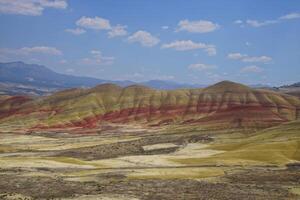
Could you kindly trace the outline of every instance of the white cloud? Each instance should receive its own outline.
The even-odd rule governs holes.
[[[260,62],[264,63],[272,61],[272,58],[267,56],[263,56],[253,57],[246,55],[248,54],[235,53],[231,53],[226,56],[230,59],[236,60],[240,60],[244,62]]]
[[[42,54],[57,55],[62,55],[62,52],[56,48],[52,47],[42,46],[37,46],[33,47],[24,47],[18,50],[21,52],[25,54],[38,53]]]
[[[257,66],[253,65],[251,66],[247,66],[241,69],[241,72],[244,73],[259,73],[263,72],[263,69]]]
[[[166,44],[164,44],[160,47],[163,49],[174,49],[178,51],[185,51],[197,49],[204,49],[208,54],[209,55],[216,55],[216,49],[214,45],[207,44],[201,43],[197,43],[190,40],[182,40],[180,41],[176,40],[176,41]]]
[[[90,29],[101,30],[110,30],[112,28],[110,24],[110,21],[106,19],[99,17],[89,18],[91,17],[82,16],[76,23],[76,25],[82,27]]]
[[[300,18],[300,13],[290,13],[286,15],[280,17],[279,19],[284,20],[288,20],[293,19]]]
[[[169,26],[162,26],[161,29],[165,30],[169,29]]]
[[[249,19],[244,22],[242,20],[238,20],[234,21],[234,23],[243,27],[246,25],[257,28],[265,26],[279,23],[284,21],[285,20],[290,20],[300,18],[300,13],[293,12],[295,13],[290,13],[282,16],[276,19],[271,20],[267,20],[261,21],[253,20]]]
[[[133,43],[137,42],[141,44],[143,46],[147,47],[151,47],[156,45],[161,41],[158,38],[152,35],[148,32],[141,30],[134,33],[134,34],[128,37],[128,42]]]
[[[246,46],[250,46],[253,45],[249,42],[246,42],[245,44]]]
[[[124,26],[119,24],[113,27],[112,28],[108,33],[108,37],[111,38],[121,36],[127,35],[127,31],[126,30],[127,26]]]
[[[175,31],[187,31],[193,33],[205,33],[214,31],[220,27],[219,25],[214,23],[210,21],[202,20],[197,21],[181,20],[178,24],[177,30]]]
[[[247,62],[262,62],[264,63],[269,62],[273,59],[271,57],[265,56],[260,56],[258,57],[246,57],[242,59],[242,61]]]
[[[188,41],[175,41],[168,44],[163,44],[162,47],[163,49],[170,48],[180,51],[192,50],[195,49],[204,48],[207,46],[204,44],[200,43],[196,43],[190,40],[186,40]]]
[[[269,25],[278,23],[278,20],[269,20],[260,22],[256,20],[247,20],[246,23],[251,26],[254,27],[260,27]]]
[[[25,47],[17,49],[0,49],[0,54],[10,54],[21,55],[38,54],[58,55],[62,55],[62,52],[58,49],[54,47],[42,46],[37,46],[33,47]]]
[[[89,65],[109,65],[113,64],[113,63],[115,59],[116,58],[112,57],[103,56],[101,51],[97,50],[93,50],[91,51],[90,52],[91,56],[86,58],[81,59],[80,63],[82,64]]]
[[[210,57],[211,56],[218,54],[217,53],[216,49],[214,45],[209,45],[204,49]]]
[[[119,37],[120,36],[124,36],[128,34],[126,25],[116,24],[118,25],[113,26],[108,19],[103,18],[96,16],[92,18],[90,17],[83,16],[78,20],[76,21],[76,25],[87,29],[99,30],[103,30],[107,31],[107,34],[109,38]],[[70,29],[68,31],[73,33],[74,34],[82,34],[82,30],[85,32],[85,30],[81,29],[78,28],[74,30]]]
[[[11,14],[26,15],[35,16],[42,15],[43,12],[45,8],[64,9],[66,9],[68,5],[66,0],[0,0],[0,13]]]
[[[234,24],[243,24],[243,21],[241,20],[236,20],[235,19]]]
[[[239,53],[230,53],[230,55],[229,53],[227,57],[230,59],[238,60],[241,59],[247,55],[243,55]]]
[[[86,31],[85,30],[80,28],[75,28],[77,29],[65,29],[65,31],[71,33],[75,35],[80,35],[86,33]]]
[[[188,66],[188,69],[201,71],[215,69],[216,67],[216,66],[204,64],[202,63],[195,63],[197,64],[192,64]]]
[[[63,9],[67,8],[68,4],[67,5],[67,0],[24,0],[22,1],[35,2],[37,4],[39,4],[45,7],[57,8],[58,9]]]

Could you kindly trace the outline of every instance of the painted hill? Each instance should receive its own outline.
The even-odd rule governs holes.
[[[224,81],[203,89],[159,90],[152,89],[148,87],[138,85],[134,85],[123,88],[113,84],[103,84],[90,89],[71,89],[58,92],[50,96],[23,101],[18,104],[12,103],[15,97],[4,99],[5,105],[13,104],[14,105],[12,109],[3,110],[0,114],[0,124],[2,127],[9,126],[18,126],[24,128],[52,128],[75,127],[95,127],[103,122],[124,123],[132,123],[137,122],[152,126],[159,125],[176,123],[177,124],[186,124],[195,123],[218,128],[234,127],[239,128],[249,127],[254,128],[258,128],[267,127],[289,121],[295,120],[300,118],[300,100],[296,97],[272,91],[266,90],[253,89],[240,84],[228,81]]]

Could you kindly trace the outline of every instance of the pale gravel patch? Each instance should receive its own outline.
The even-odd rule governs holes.
[[[176,158],[183,158],[181,157],[188,158],[204,158],[208,157],[221,153],[225,152],[224,151],[216,150],[212,150],[207,148],[211,145],[206,144],[196,143],[191,143],[189,144],[183,148],[169,155],[174,156],[176,156]]]
[[[169,148],[178,147],[178,145],[171,143],[159,143],[161,144],[147,145],[146,145],[142,147],[145,151],[154,150],[161,149],[165,149]]]
[[[166,155],[140,155],[138,156],[128,156],[117,158],[118,160],[123,161],[125,165],[132,164],[133,164],[138,167],[151,167],[170,166],[183,166],[183,164],[180,164],[169,160],[170,156]]]
[[[96,182],[99,180],[95,177],[68,177],[63,179],[66,181],[70,181],[79,182]]]
[[[60,140],[54,138],[50,138],[39,136],[26,135],[10,134],[0,134],[0,144],[30,144],[38,142],[56,142]]]
[[[42,155],[41,153],[37,152],[18,152],[14,153],[0,153],[0,158],[3,157],[32,157]]]
[[[6,197],[3,197],[3,200],[33,200],[31,197],[20,194],[0,194],[0,199],[3,195]]]
[[[15,157],[6,157],[0,159],[0,168],[47,168],[77,168],[88,169],[92,169],[96,168],[92,165],[89,165],[73,164],[55,161],[43,159],[41,158],[33,158],[29,157],[25,158]]]
[[[151,169],[138,169],[128,173],[127,176],[128,178],[139,179],[149,179],[153,178],[158,179],[179,179],[177,178],[184,179],[198,179],[211,177],[215,177],[224,175],[224,171],[222,169],[212,168],[202,168],[193,167],[189,168],[167,168],[159,169],[155,168]]]
[[[300,187],[292,187],[294,188],[290,188],[290,192],[294,193],[292,194],[300,195]]]
[[[15,149],[32,150],[46,151],[61,150],[65,150],[75,148],[89,147],[106,144],[110,144],[119,142],[123,142],[132,141],[140,139],[140,137],[126,137],[122,138],[118,137],[109,137],[93,136],[86,136],[71,138],[50,138],[39,136],[26,135],[10,134],[0,134],[0,145],[12,145]]]
[[[224,152],[225,151],[220,151],[208,149],[209,145],[205,144],[197,143],[192,143],[185,146],[177,151],[173,153],[168,154],[152,155],[142,155],[130,156],[126,156],[110,159],[105,159],[101,160],[91,161],[91,163],[102,164],[106,166],[110,166],[111,168],[134,167],[167,167],[186,166],[185,164],[181,164],[172,160],[176,159],[199,158],[204,158]]]
[[[138,198],[126,196],[124,195],[108,195],[103,194],[99,195],[85,195],[76,197],[68,198],[63,198],[60,200],[75,200],[73,199],[78,200],[139,200]]]
[[[58,176],[58,175],[62,176],[63,174],[56,173],[54,174],[55,173],[45,172],[37,172],[39,171],[33,172],[28,172],[28,171],[25,173],[23,173],[19,176],[26,177],[46,177],[53,178],[53,176]]]

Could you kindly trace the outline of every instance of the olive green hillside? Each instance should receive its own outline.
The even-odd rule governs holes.
[[[281,125],[259,131],[248,137],[243,137],[239,139],[231,140],[220,140],[207,148],[223,152],[207,158],[178,159],[177,162],[187,164],[216,164],[221,163],[231,165],[247,165],[251,164],[256,165],[281,165],[283,166],[289,163],[296,163],[300,162],[300,120],[288,122]]]

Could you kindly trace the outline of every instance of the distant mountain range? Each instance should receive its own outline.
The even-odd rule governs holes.
[[[300,87],[300,82],[298,82],[293,84],[281,86],[283,88],[294,88],[292,87],[296,88],[294,87]]]
[[[292,84],[288,85],[285,85],[278,88],[275,88],[278,90],[287,94],[299,97],[300,99],[300,82]]]
[[[53,71],[46,67],[41,65],[32,64],[28,64],[21,62],[12,62],[8,63],[0,63],[0,94],[8,94],[12,95],[17,94],[42,95],[52,93],[52,92],[69,88],[86,88],[93,87],[100,84],[108,83],[112,83],[121,86],[127,86],[132,85],[138,83],[131,81],[118,81],[106,80],[88,77],[82,77],[63,74],[58,73]],[[170,81],[154,80],[150,80],[152,81],[141,82],[137,84],[146,86],[157,89],[163,89],[168,90],[184,88],[192,88],[203,87],[204,85],[183,84]]]
[[[96,85],[110,82],[123,86],[133,84],[129,81],[110,81],[87,77],[79,77],[57,73],[41,65],[31,64],[26,64],[22,62],[12,62],[10,63],[0,63],[0,87],[3,92],[31,94],[39,94],[37,95],[46,94],[55,91],[69,88],[80,87],[92,87]]]

